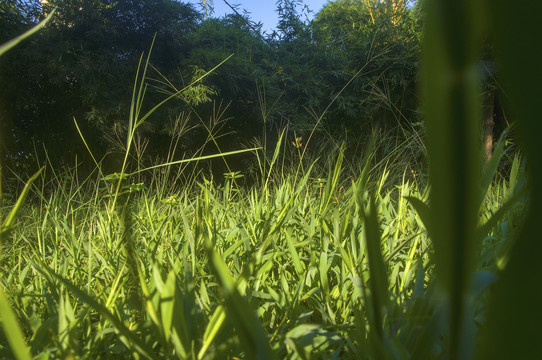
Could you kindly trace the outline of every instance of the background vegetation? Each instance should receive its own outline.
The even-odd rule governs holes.
[[[145,152],[147,164],[170,155],[177,159],[196,154],[209,135],[202,123],[216,126],[213,131],[221,137],[214,149],[208,146],[208,152],[233,150],[265,137],[276,142],[278,129],[287,126],[301,136],[307,137],[317,122],[316,131],[324,137],[331,135],[339,141],[369,133],[374,125],[388,129],[399,125],[407,127],[418,120],[419,102],[416,91],[419,41],[421,36],[422,12],[418,3],[408,8],[401,2],[334,1],[326,5],[310,23],[303,20],[302,7],[295,1],[278,1],[279,23],[274,34],[262,34],[261,26],[239,12],[222,18],[206,18],[202,8],[171,0],[74,1],[54,0],[46,2],[8,0],[1,4],[1,42],[7,41],[49,13],[54,6],[59,6],[55,16],[45,29],[0,59],[2,146],[3,165],[12,167],[39,166],[46,150],[53,164],[75,164],[75,158],[89,169],[94,166],[74,124],[74,117],[86,136],[90,147],[111,171],[115,171],[123,152],[121,140],[126,133],[126,121],[137,64],[142,53],[148,52],[155,37],[150,64],[145,106],[152,106],[233,55],[210,75],[160,108],[146,122],[140,133],[143,142],[149,142]],[[168,145],[181,129],[188,132],[172,155]],[[246,164],[230,160],[232,166],[241,169]],[[214,173],[220,175],[225,169],[219,167]]]

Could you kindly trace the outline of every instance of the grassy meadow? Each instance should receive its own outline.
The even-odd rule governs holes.
[[[125,178],[116,197],[115,192],[119,177],[96,174],[79,183],[74,170],[47,174],[35,181],[3,250],[1,264],[2,286],[9,297],[31,353],[41,358],[223,358],[371,358],[441,356],[447,351],[447,334],[438,285],[434,281],[434,265],[428,233],[412,199],[427,200],[428,188],[421,174],[405,165],[405,153],[376,160],[377,147],[356,163],[346,161],[340,147],[317,159],[282,163],[283,156],[297,156],[296,142],[289,142],[273,158],[264,160],[267,164],[261,181],[250,187],[237,185],[235,176],[227,177],[223,184],[197,177],[174,183],[168,182],[167,173],[174,165],[154,171],[149,185],[133,183],[131,177]],[[517,202],[499,222],[490,220],[518,192],[523,176],[518,156],[514,157],[508,174],[494,178],[480,208],[480,223],[487,226],[476,267],[468,320],[473,332],[485,316],[484,290],[494,281],[507,256],[507,251],[524,211],[522,202]],[[6,192],[1,212],[6,219],[12,201]],[[0,351],[5,358],[13,356],[5,342]],[[391,139],[380,138],[380,145]]]
[[[422,127],[372,133],[362,151],[351,151],[351,145],[337,144],[331,139],[302,138],[284,128],[275,145],[237,151],[255,159],[255,180],[243,185],[244,172],[232,172],[217,180],[183,169],[188,162],[223,157],[227,163],[228,153],[163,163],[142,169],[134,152],[136,133],[150,113],[143,113],[146,65],[142,59],[133,94],[124,161],[117,174],[102,174],[99,160],[89,177],[79,175],[78,168],[56,169],[46,166],[29,179],[13,173],[13,181],[2,183],[0,204],[0,358],[32,359],[161,358],[202,359],[491,359],[527,358],[539,354],[539,292],[536,282],[524,287],[526,277],[536,278],[540,272],[535,231],[540,197],[537,181],[541,178],[535,166],[538,139],[525,130],[527,124],[535,125],[536,101],[522,101],[524,87],[538,95],[527,66],[505,67],[504,77],[517,113],[522,152],[504,137],[495,145],[492,159],[485,164],[480,146],[477,62],[478,27],[463,32],[463,22],[440,22],[442,14],[455,13],[469,25],[481,13],[468,1],[443,1],[429,8],[421,77],[424,123]],[[509,30],[521,35],[522,18],[503,5],[494,7],[494,18],[511,17]],[[503,37],[497,48],[503,55],[522,48],[522,42]],[[503,64],[515,64],[510,56],[502,55]],[[318,152],[307,146],[309,141],[318,142]],[[21,39],[0,48],[0,55]]]

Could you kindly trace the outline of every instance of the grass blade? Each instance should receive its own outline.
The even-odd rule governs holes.
[[[51,19],[56,11],[56,6],[47,17],[42,21],[27,31],[11,40],[1,45],[0,46],[0,56],[8,51],[27,38],[31,36],[37,32],[47,24]]]
[[[263,328],[255,312],[250,310],[252,306],[240,295],[230,271],[222,259],[216,252],[211,244],[207,244],[207,252],[210,259],[211,268],[215,274],[224,294],[226,312],[231,318],[239,334],[239,338],[248,359],[275,359],[275,355],[271,349]]]
[[[0,320],[3,326],[4,332],[13,353],[18,360],[28,360],[32,359],[29,349],[25,342],[24,337],[16,317],[10,305],[1,288],[0,289]]]
[[[448,353],[449,359],[468,358],[470,353],[469,348],[474,345],[467,332],[465,319],[467,294],[475,262],[475,256],[480,240],[477,236],[478,200],[480,196],[479,173],[481,158],[479,128],[481,114],[479,102],[478,49],[484,18],[482,14],[476,12],[478,3],[466,0],[443,0],[429,2],[423,49],[422,74],[422,90],[427,129],[427,146],[430,162],[429,168],[431,183],[429,228],[434,248],[434,262],[436,266],[436,275],[450,302],[449,323],[449,342]]]
[[[203,343],[201,348],[198,354],[198,359],[203,359],[209,347],[221,329],[226,319],[226,313],[224,307],[220,304],[215,310],[211,317],[203,336]]]
[[[365,227],[367,254],[369,265],[369,286],[371,293],[371,311],[373,323],[373,330],[377,336],[378,340],[383,344],[384,337],[383,314],[383,310],[388,309],[388,278],[380,247],[381,241],[380,226],[377,215],[377,206],[373,198],[370,198],[363,214]]]
[[[8,215],[5,221],[0,227],[0,248],[5,240],[4,239],[9,233],[12,228],[26,198],[30,190],[31,185],[43,171],[45,167],[43,167],[35,173],[27,182],[23,190],[16,203]]]
[[[102,316],[112,323],[115,328],[120,334],[123,337],[127,340],[127,345],[132,345],[139,353],[147,358],[152,359],[152,350],[132,333],[123,323],[120,319],[111,313],[107,308],[92,297],[63,277],[55,272],[45,264],[41,263],[40,265],[35,265],[37,270],[46,276],[50,276],[60,282],[80,300],[92,307],[95,310]]]
[[[542,266],[540,260],[542,245],[540,238],[540,216],[542,212],[542,170],[539,164],[542,157],[542,149],[540,145],[540,135],[542,131],[539,104],[542,93],[540,86],[542,82],[542,72],[539,65],[538,49],[534,45],[542,35],[542,30],[539,25],[539,18],[542,8],[540,2],[517,1],[512,5],[507,0],[492,1],[488,9],[492,17],[492,28],[495,50],[502,74],[503,80],[514,116],[517,120],[517,127],[528,162],[527,172],[530,185],[529,211],[522,230],[515,242],[507,266],[494,288],[493,297],[489,305],[488,318],[483,330],[477,354],[478,359],[542,358],[542,348],[540,344],[540,319],[542,319],[542,288],[534,283],[526,283],[526,279],[542,279]]]

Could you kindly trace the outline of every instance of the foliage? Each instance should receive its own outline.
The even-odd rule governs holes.
[[[338,115],[345,118],[344,122],[352,127],[359,127],[360,118],[369,123],[394,126],[398,123],[407,123],[416,119],[415,112],[419,101],[412,94],[416,93],[418,54],[420,27],[414,20],[412,13],[403,1],[394,2],[390,1],[381,2],[354,0],[342,0],[328,3],[317,15],[312,25],[315,40],[320,46],[326,48],[326,54],[339,58],[334,62],[335,67],[328,69],[334,72],[338,88],[348,80],[354,78],[352,82],[337,100]]]
[[[151,158],[168,156],[168,149],[162,145],[171,143],[171,124],[181,117],[192,131],[190,141],[182,144],[187,154],[194,153],[209,133],[203,128],[195,130],[219,108],[224,111],[223,139],[219,146],[249,142],[262,134],[262,122],[266,124],[265,137],[273,137],[271,128],[288,124],[303,134],[315,124],[320,115],[325,115],[318,129],[344,135],[345,130],[357,130],[371,122],[386,123],[384,117],[409,121],[418,104],[413,90],[415,82],[418,27],[410,19],[410,12],[407,8],[396,9],[401,18],[391,24],[391,17],[386,4],[373,4],[374,23],[367,20],[365,3],[338,1],[327,4],[311,23],[302,19],[310,10],[300,1],[278,1],[279,22],[275,33],[268,35],[261,34],[261,26],[239,12],[219,19],[207,17],[189,5],[169,0],[75,1],[53,0],[42,6],[38,1],[23,2],[11,1],[4,3],[0,25],[11,29],[22,28],[42,17],[55,5],[61,6],[53,22],[43,32],[2,60],[0,79],[4,85],[0,91],[4,159],[8,158],[14,167],[42,161],[44,153],[35,153],[44,147],[57,163],[72,163],[75,157],[92,167],[73,124],[73,117],[92,142],[92,148],[116,154],[107,158],[112,168],[120,154],[116,139],[127,132],[122,120],[127,108],[133,76],[140,54],[148,50],[155,35],[150,86],[148,95],[149,103],[156,103],[187,84],[197,71],[207,71],[230,55],[235,54],[221,69],[194,88],[191,98],[179,98],[158,110],[140,134],[149,144],[147,154]],[[202,6],[212,6],[212,2],[202,2]],[[330,40],[339,34],[342,40]],[[19,162],[24,156],[31,161]]]
[[[3,285],[12,298],[33,353],[87,358],[124,356],[198,358],[212,358],[228,356],[305,358],[340,356],[344,358],[380,358],[391,351],[414,354],[422,346],[439,357],[447,343],[437,339],[433,351],[417,336],[431,316],[440,316],[435,301],[429,240],[422,221],[405,197],[425,198],[426,191],[406,179],[395,186],[389,171],[371,172],[352,165],[339,153],[325,164],[315,164],[298,177],[294,168],[277,167],[269,172],[270,186],[249,189],[236,186],[233,176],[218,186],[204,179],[194,183],[192,191],[173,185],[164,190],[129,186],[128,203],[114,211],[106,182],[91,180],[77,185],[73,173],[58,173],[33,196],[35,204],[24,209],[24,223],[16,227],[1,263]],[[502,180],[494,186],[485,209],[499,209],[514,183]],[[491,243],[508,243],[507,233],[495,227]],[[392,299],[386,308],[373,296],[377,291]],[[484,269],[495,269],[499,261],[490,254]],[[376,221],[378,215],[378,235],[370,234],[367,223]],[[380,252],[383,256],[378,275],[371,269]],[[376,203],[366,208],[371,193]],[[42,191],[48,188],[54,190],[48,197]],[[155,180],[159,184],[160,172],[155,172]],[[490,218],[491,213],[484,210],[481,215]],[[480,297],[473,304],[482,305]],[[520,215],[521,207],[512,211]],[[2,355],[10,356],[5,347]]]
[[[3,134],[4,141],[9,143],[11,153],[31,152],[33,140],[39,149],[45,144],[52,157],[67,161],[75,155],[84,156],[73,121],[74,116],[93,141],[94,148],[104,148],[105,143],[99,134],[104,132],[111,136],[119,131],[120,120],[128,110],[124,104],[129,103],[133,73],[142,52],[148,50],[155,35],[157,39],[154,51],[157,56],[156,67],[162,67],[163,73],[169,76],[177,72],[177,67],[190,44],[185,40],[185,34],[193,29],[199,16],[190,6],[171,1],[136,1],[126,0],[113,2],[95,1],[59,1],[50,1],[42,7],[39,2],[33,2],[36,12],[43,16],[49,12],[52,6],[60,5],[53,20],[46,29],[21,47],[15,50],[2,59],[1,81],[4,85],[0,98],[2,102],[2,123],[10,125],[11,131]],[[157,119],[154,125],[159,128],[163,125]]]
[[[204,22],[192,34],[192,42],[199,45],[193,49],[185,66],[189,66],[194,63],[203,68],[208,69],[233,54],[229,61],[219,68],[210,80],[209,85],[216,93],[214,99],[228,105],[228,114],[234,115],[227,125],[228,130],[238,133],[235,137],[224,139],[224,144],[229,143],[237,144],[241,138],[249,139],[260,133],[261,125],[259,118],[259,107],[257,99],[258,82],[264,81],[269,78],[264,69],[266,58],[270,51],[262,40],[259,32],[255,32],[252,26],[249,26],[249,20],[241,15],[235,14],[219,19],[210,19]],[[197,112],[204,118],[209,116],[209,105],[203,107],[199,107]]]
[[[0,288],[0,303],[1,315],[0,319],[7,341],[14,355],[19,359],[31,359],[30,352],[26,343],[18,321],[2,288]],[[30,191],[30,187],[34,181],[38,178],[43,170],[43,167],[31,177],[26,183],[23,190],[17,199],[14,205],[8,213],[6,218],[0,226],[0,256],[2,256],[2,250],[4,245],[4,241],[8,238],[22,209],[24,202]],[[51,20],[51,15],[44,20],[26,32],[5,43],[0,46],[0,56],[5,54],[9,50],[42,28],[47,22]],[[3,191],[1,181],[2,164],[0,162],[0,201],[3,201]],[[6,7],[10,4],[5,4]]]
[[[19,198],[10,186],[1,200],[0,216],[7,219],[0,230],[3,246],[0,261],[0,314],[3,327],[23,328],[0,336],[0,355],[6,357],[30,358],[28,353],[46,357],[117,358],[300,358],[433,359],[541,357],[538,341],[541,291],[525,285],[524,278],[540,276],[537,228],[542,202],[539,185],[542,175],[535,163],[540,154],[536,118],[540,79],[530,35],[537,39],[535,11],[524,25],[521,7],[513,8],[507,25],[507,3],[498,1],[488,14],[484,4],[462,1],[437,0],[427,3],[421,81],[428,161],[428,173],[416,153],[426,153],[420,134],[400,123],[394,136],[361,143],[340,144],[332,135],[323,143],[315,133],[328,110],[349,88],[343,86],[316,120],[309,136],[297,133],[304,120],[291,122],[293,135],[286,126],[277,137],[274,149],[264,140],[263,147],[224,153],[211,126],[201,122],[209,136],[191,158],[173,160],[185,126],[176,124],[167,162],[143,168],[144,142],[138,142],[138,136],[164,103],[179,98],[197,115],[198,99],[220,93],[208,71],[191,67],[190,84],[177,87],[164,76],[156,80],[154,88],[167,97],[155,106],[145,103],[150,55],[136,73],[128,119],[119,134],[124,151],[118,173],[106,175],[76,121],[75,125],[96,167],[89,177],[79,177],[77,165],[72,171],[49,166],[45,177],[32,176]],[[497,142],[492,159],[482,166],[479,145],[479,70],[480,44],[486,31],[497,35],[495,49],[518,124],[528,167],[520,155],[509,152],[504,138]],[[312,61],[320,51],[340,54],[330,46],[312,42],[310,29],[290,15],[296,8],[287,6],[282,14],[284,38],[270,37],[266,43],[272,51],[306,49]],[[401,2],[366,1],[361,14],[378,26],[372,34],[375,47],[398,43],[393,35]],[[185,182],[170,181],[175,166],[216,157],[224,161],[229,170],[222,182],[180,168],[175,179],[185,176]],[[231,170],[225,156],[255,151],[260,175],[252,187],[238,185],[245,173]],[[292,76],[281,90],[286,95],[314,96],[297,86],[305,79]],[[289,74],[298,65],[301,75],[315,63],[296,64],[294,57],[280,64],[276,57],[272,65],[282,64]],[[239,45],[258,44],[258,32],[248,26]],[[511,165],[504,179],[497,174],[500,159],[508,157]],[[269,115],[262,89],[258,94],[265,125]],[[220,150],[214,156],[203,153],[207,142]],[[396,134],[403,134],[403,148],[392,150],[400,139]],[[324,27],[321,34],[346,35]],[[373,56],[362,68],[371,68],[378,60]],[[294,105],[287,103],[282,109],[298,114]],[[153,174],[147,183],[139,181],[144,172]],[[316,153],[307,144],[316,142],[322,150]],[[84,16],[102,16],[98,7]],[[71,32],[69,20],[57,22]],[[30,188],[32,180],[42,186],[38,191]],[[25,196],[31,203],[22,207]],[[388,133],[380,128],[375,134]]]

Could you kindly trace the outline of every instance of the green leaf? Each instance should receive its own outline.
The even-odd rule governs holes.
[[[295,352],[301,359],[305,359],[320,358],[319,354],[325,353],[326,346],[330,346],[335,342],[343,340],[335,332],[327,330],[320,325],[312,324],[301,324],[290,330],[286,335],[286,342]]]
[[[5,221],[0,227],[0,248],[2,245],[4,240],[9,234],[12,228],[26,198],[30,190],[31,185],[43,171],[45,167],[43,167],[35,173],[27,182],[23,190],[16,203],[8,215]]]
[[[431,234],[431,226],[430,211],[431,211],[428,205],[426,204],[420,199],[413,197],[408,196],[404,198],[407,199],[410,203],[413,206],[429,234]]]
[[[470,357],[474,341],[467,328],[466,314],[470,313],[466,301],[481,239],[476,230],[478,217],[481,182],[480,173],[482,156],[479,131],[481,119],[479,65],[479,47],[484,30],[486,12],[479,10],[480,2],[464,0],[427,1],[427,16],[423,42],[421,83],[423,108],[427,130],[427,145],[431,188],[429,222],[425,224],[429,231],[434,249],[433,256],[436,276],[450,303],[448,357],[452,360]]]
[[[284,233],[286,238],[291,257],[294,264],[294,267],[298,276],[301,277],[304,273],[304,266],[302,266],[302,264],[300,260],[299,255],[291,237],[289,229]]]
[[[219,305],[215,310],[209,321],[204,333],[203,338],[203,343],[201,348],[198,354],[198,359],[203,359],[209,347],[212,343],[221,329],[224,323],[226,318],[226,314],[225,309],[223,305]]]
[[[173,319],[175,301],[176,299],[176,276],[173,270],[168,273],[168,277],[160,294],[160,312],[162,328],[164,335],[166,341],[169,341]]]
[[[1,288],[0,289],[0,320],[4,329],[4,333],[17,360],[28,360],[32,359],[29,349],[25,342],[24,337],[16,317],[10,305]]]
[[[542,279],[542,264],[539,257],[542,252],[542,243],[540,239],[540,221],[542,210],[542,168],[539,164],[542,157],[540,109],[542,71],[539,65],[539,49],[535,45],[542,36],[542,28],[538,25],[542,7],[540,2],[516,1],[512,4],[508,1],[497,0],[488,2],[487,13],[491,15],[491,35],[493,39],[494,51],[499,64],[499,74],[516,122],[518,136],[521,140],[521,147],[527,158],[527,172],[529,185],[529,207],[522,228],[514,242],[506,267],[499,275],[499,279],[492,289],[492,297],[489,303],[486,323],[482,329],[476,359],[499,359],[542,358],[542,348],[540,344],[540,320],[542,316],[542,290],[540,286],[526,284],[526,279]]]
[[[125,340],[125,344],[130,347],[134,347],[139,353],[147,358],[152,359],[152,350],[128,329],[120,319],[109,311],[107,308],[85,292],[60,275],[56,273],[44,263],[40,261],[40,265],[35,265],[36,269],[44,275],[54,278],[60,282],[80,300],[92,307],[98,314],[102,316],[110,322]]]
[[[372,328],[381,346],[384,339],[383,314],[383,310],[388,309],[389,302],[388,299],[388,277],[381,250],[381,243],[380,226],[377,215],[377,206],[373,198],[371,197],[367,206],[364,211],[365,237],[369,267],[369,287],[371,292],[370,301],[371,306],[370,313],[370,318],[372,321]]]
[[[425,293],[425,273],[423,263],[424,262],[420,261],[416,274],[414,288],[412,294],[412,298],[414,299],[419,298],[423,298]]]
[[[18,44],[22,41],[31,36],[45,26],[51,19],[56,11],[56,6],[47,17],[42,21],[38,24],[33,27],[29,30],[13,39],[1,45],[0,46],[0,56],[2,55]]]
[[[227,314],[235,325],[241,343],[247,357],[251,359],[275,359],[276,356],[270,347],[263,328],[255,312],[247,301],[241,296],[230,271],[222,259],[216,252],[210,242],[206,244],[207,251],[210,261],[211,268],[216,277],[225,297],[225,308]]]

